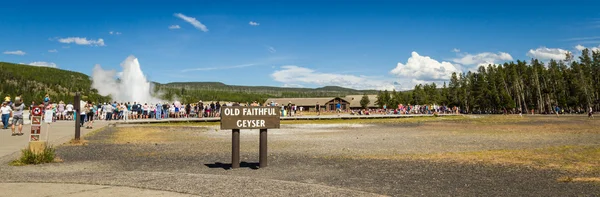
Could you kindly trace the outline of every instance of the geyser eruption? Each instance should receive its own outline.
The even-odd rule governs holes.
[[[153,103],[160,102],[160,99],[153,97],[151,83],[148,82],[141,69],[137,58],[130,56],[120,64],[123,70],[120,74],[113,70],[104,70],[100,65],[96,65],[93,70],[92,77],[92,87],[98,90],[99,94],[106,96],[107,95],[111,95],[112,99],[121,102],[132,102]]]

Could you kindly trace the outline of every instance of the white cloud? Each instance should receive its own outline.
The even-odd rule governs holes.
[[[9,55],[25,55],[26,53],[20,50],[16,51],[4,51],[4,54]]]
[[[57,68],[57,65],[55,63],[47,62],[43,62],[37,61],[39,62],[32,62],[27,65],[35,66],[46,67]]]
[[[20,55],[22,56],[26,54],[26,53],[20,50],[16,50],[18,51],[7,51],[3,52],[3,54],[14,55]]]
[[[114,35],[121,35],[121,32],[118,32],[110,31],[109,34]]]
[[[440,62],[427,56],[421,56],[416,52],[412,52],[410,57],[408,59],[406,64],[400,63],[396,64],[398,66],[389,72],[399,77],[406,77],[414,80],[429,81],[439,81],[448,80],[451,76],[453,72],[460,72],[460,69],[455,65],[449,62]]]
[[[254,26],[259,26],[260,24],[256,22],[252,21],[251,22],[250,20],[249,25]]]
[[[513,60],[512,56],[510,54],[503,52],[494,53],[488,52],[484,52],[482,53],[476,54],[472,54],[466,53],[461,55],[459,55],[463,57],[453,59],[452,61],[463,65],[474,65],[479,66],[483,65],[496,64],[504,62]]]
[[[48,52],[52,53],[56,53],[59,52],[55,49],[51,49],[53,50],[48,50]]]
[[[276,53],[276,49],[273,47],[270,46],[266,49],[271,53]]]
[[[574,47],[579,51],[581,51],[587,48],[588,49],[592,51],[596,51],[600,52],[600,46],[596,47],[586,47],[582,45],[578,45]]]
[[[61,38],[58,40],[59,42],[68,44],[73,43],[80,45],[90,45],[101,46],[105,46],[104,40],[101,38],[100,38],[97,40],[92,40],[94,39],[88,40],[87,38],[75,37],[69,37],[67,38]]]
[[[374,77],[349,75],[345,74],[325,73],[321,73],[311,69],[292,65],[281,66],[281,70],[274,71],[271,76],[275,81],[290,85],[291,84],[299,85],[304,84],[311,84],[321,86],[338,86],[356,89],[362,89],[391,90],[395,89],[394,82],[382,80]]]
[[[451,50],[453,51],[451,52],[459,53],[460,51],[460,49],[455,48]]]
[[[196,19],[195,18],[186,16],[180,13],[177,13],[173,15],[191,24],[196,28],[204,32],[207,32],[208,30],[206,26]]]
[[[178,25],[173,25],[169,26],[169,29],[178,29],[182,28]]]
[[[569,51],[564,49],[556,48],[538,47],[540,48],[535,49],[531,49],[527,52],[527,56],[533,58],[535,58],[541,60],[549,60],[551,59],[559,61],[560,60],[565,60],[566,58],[566,53],[570,52]]]

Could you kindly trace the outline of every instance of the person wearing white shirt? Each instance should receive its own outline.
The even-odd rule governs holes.
[[[70,102],[69,105],[68,103],[66,107],[67,115],[67,119],[69,120],[73,120],[73,114],[74,116],[73,112],[74,113],[73,111],[74,107]]]
[[[2,121],[3,125],[3,129],[8,129],[9,121],[10,116],[12,112],[12,108],[5,102],[3,104],[2,102],[2,107],[0,108]]]

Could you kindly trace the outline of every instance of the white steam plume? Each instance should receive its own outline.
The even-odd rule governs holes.
[[[98,90],[99,94],[106,96],[109,95],[115,100],[119,102],[127,102],[156,103],[161,101],[161,100],[152,96],[152,90],[151,83],[148,82],[141,69],[137,58],[133,56],[129,56],[126,60],[121,63],[122,72],[118,73],[114,70],[104,70],[100,65],[96,65],[93,70],[92,77],[92,87]],[[116,77],[120,77],[118,81]]]

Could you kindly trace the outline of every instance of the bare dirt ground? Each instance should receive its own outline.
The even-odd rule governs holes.
[[[84,146],[60,146],[57,154],[65,162],[33,166],[14,167],[5,165],[0,168],[0,180],[7,182],[47,182],[119,185],[202,195],[293,196],[361,196],[378,195],[403,196],[600,196],[600,119],[589,120],[583,116],[530,116],[529,117],[499,116],[480,116],[391,120],[342,121],[311,124],[284,124],[281,129],[269,130],[269,167],[257,170],[259,137],[258,130],[242,130],[241,141],[242,169],[228,170],[231,159],[231,131],[222,131],[211,125],[149,126],[132,126],[112,127],[87,137],[88,144]]]

